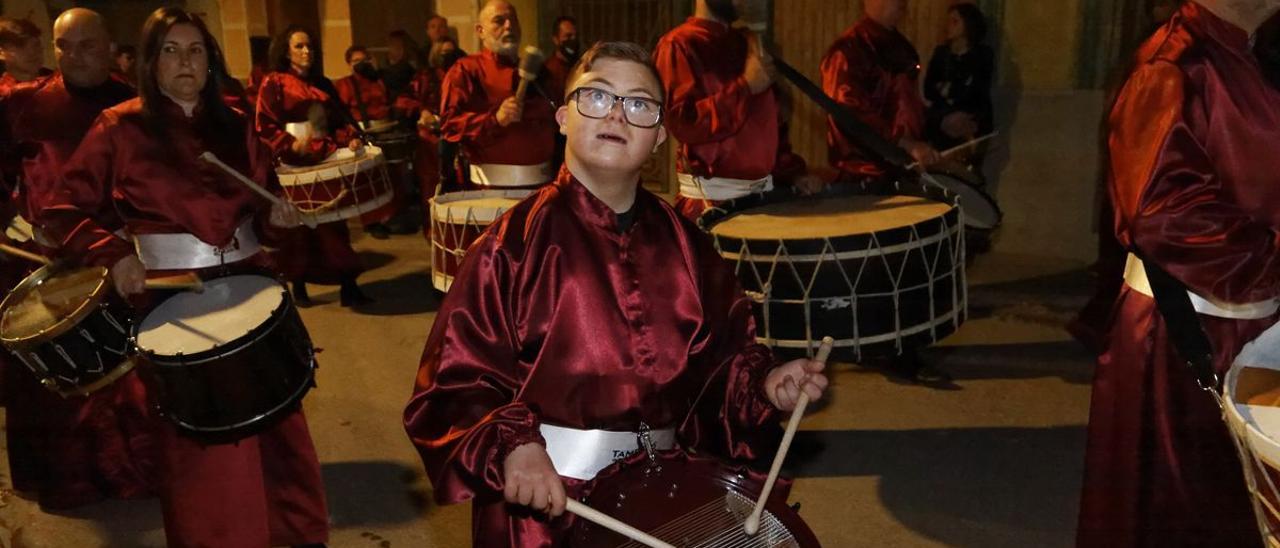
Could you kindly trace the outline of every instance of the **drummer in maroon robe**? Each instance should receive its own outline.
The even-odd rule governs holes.
[[[823,58],[821,68],[824,92],[851,111],[881,137],[899,146],[924,165],[935,163],[939,155],[923,138],[925,108],[917,84],[920,68],[919,57],[914,47],[896,28],[905,15],[907,0],[865,0],[864,16],[836,39]],[[829,119],[827,139],[831,164],[840,171],[840,181],[856,181],[885,176],[884,164],[866,155]]]
[[[635,451],[637,431],[647,424],[658,446],[694,448],[733,459],[756,459],[773,447],[762,447],[776,432],[777,410],[792,410],[802,387],[813,398],[820,397],[827,383],[820,363],[799,359],[777,367],[769,349],[755,342],[751,305],[707,236],[660,198],[640,188],[640,168],[666,136],[661,124],[663,92],[647,51],[635,44],[600,43],[587,52],[569,78],[574,88],[556,117],[568,139],[566,166],[556,181],[520,203],[488,229],[468,254],[427,339],[415,392],[405,412],[406,430],[422,455],[438,503],[472,501],[474,546],[561,546],[573,518],[561,516],[566,496],[580,496],[618,451]],[[619,444],[585,442],[598,433],[599,438],[620,437]]]
[[[109,266],[114,287],[123,295],[144,295],[144,278],[153,273],[232,271],[266,265],[258,237],[264,225],[297,226],[300,215],[292,205],[273,206],[231,175],[197,158],[206,150],[260,184],[279,194],[270,151],[253,135],[252,124],[244,114],[223,104],[217,75],[223,74],[221,50],[198,17],[177,8],[162,8],[153,13],[142,30],[142,97],[104,111],[73,156],[49,206],[39,216],[64,245],[65,253],[89,265]],[[328,521],[319,464],[301,409],[259,434],[228,444],[207,444],[180,435],[170,423],[158,419],[163,451],[161,501],[169,546],[266,546],[318,544],[327,541]],[[99,222],[107,211],[118,211],[133,241],[124,240]]]
[[[154,490],[156,435],[150,426],[144,388],[135,374],[129,374],[86,398],[63,398],[41,386],[25,367],[15,363],[5,369],[7,438],[11,477],[15,490],[37,496],[43,507],[64,508],[96,502],[106,497],[135,498],[150,496]],[[62,170],[95,118],[104,109],[134,96],[131,87],[110,77],[110,37],[100,14],[76,7],[61,14],[54,22],[53,37],[59,72],[51,76],[16,86],[0,104],[11,150],[19,152],[18,164],[5,167],[18,170],[22,180],[15,202],[17,214],[39,226],[33,217],[46,207]],[[42,230],[34,229],[45,253],[51,252],[57,241],[44,238]],[[101,221],[113,229],[119,225],[109,213]]]
[[[1132,252],[1106,352],[1099,359],[1093,390],[1077,546],[1262,546],[1234,446],[1215,402],[1199,388],[1185,361],[1176,353],[1163,317],[1159,316],[1140,260],[1153,262],[1185,286],[1213,348],[1217,374],[1224,375],[1242,346],[1280,319],[1280,250],[1277,246],[1280,230],[1280,156],[1273,150],[1280,139],[1280,90],[1265,79],[1250,48],[1252,32],[1280,8],[1280,1],[1196,0],[1188,3],[1138,51],[1135,67],[1112,109],[1109,120],[1110,192],[1115,206],[1116,236]]]
[[[559,16],[552,25],[552,40],[555,50],[547,59],[544,66],[551,76],[553,82],[561,89],[566,89],[568,75],[582,51],[578,35],[577,22],[572,16]]]
[[[535,187],[550,181],[556,128],[554,112],[563,90],[554,84],[545,69],[529,87],[523,103],[518,103],[515,97],[519,76],[518,70],[521,27],[515,8],[506,0],[488,0],[482,8],[475,29],[484,46],[482,52],[462,58],[450,70],[443,81],[440,112],[443,139],[459,145],[469,167],[465,175],[472,185],[480,187]]]
[[[696,219],[709,205],[782,186],[793,185],[806,194],[822,187],[817,177],[807,176],[805,160],[792,152],[768,60],[759,47],[757,38],[748,31],[730,26],[738,19],[737,0],[697,0],[694,16],[662,37],[654,50],[654,58],[663,80],[668,101],[666,127],[680,144],[676,162],[679,193],[675,207],[689,218]]]
[[[256,116],[256,131],[272,151],[277,162],[295,166],[313,165],[322,162],[340,148],[357,150],[363,146],[336,97],[337,93],[330,81],[323,76],[320,51],[308,30],[296,25],[288,28],[273,40],[270,57],[276,70],[265,77],[259,89]],[[275,259],[282,273],[292,281],[295,298],[302,304],[310,303],[305,283],[340,284],[340,300],[343,307],[368,303],[372,300],[362,293],[355,280],[363,269],[359,258],[351,246],[349,232],[345,220],[320,224],[315,229],[299,228],[281,236],[280,248]],[[328,127],[324,133],[300,139],[286,131],[290,123],[314,124],[310,119],[315,112],[322,112],[320,122]]]
[[[340,100],[355,120],[359,122],[389,119],[390,109],[386,87],[379,78],[378,70],[366,47],[359,45],[352,45],[345,53],[345,59],[353,74],[334,82]]]
[[[430,222],[430,200],[436,195],[441,177],[441,170],[439,149],[441,136],[439,112],[442,83],[445,75],[460,56],[456,41],[447,34],[432,43],[428,66],[419,71],[411,82],[408,92],[398,97],[394,106],[395,110],[416,122],[417,139],[413,160],[413,172],[419,188],[420,205],[422,213],[422,232],[429,240]],[[461,190],[459,188],[440,189],[445,192]],[[432,18],[433,23],[440,18]]]

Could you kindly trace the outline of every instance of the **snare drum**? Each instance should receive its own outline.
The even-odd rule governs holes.
[[[270,277],[255,275],[236,275],[205,281],[202,293],[182,292],[169,297],[149,313],[135,329],[136,348],[156,391],[160,409],[184,434],[213,443],[230,442],[257,433],[293,410],[313,384],[315,364],[312,343],[283,284]]]
[[[393,197],[393,184],[387,172],[385,156],[377,146],[365,146],[360,153],[353,152],[348,149],[340,149],[324,162],[313,166],[295,166],[283,165],[277,168],[277,175],[287,197],[305,215],[312,218],[318,223],[324,223],[341,221],[376,210],[390,203]]]
[[[0,305],[0,342],[25,364],[45,387],[65,397],[86,395],[110,384],[130,371],[135,363],[129,357],[129,306],[115,298],[106,267],[93,267],[62,271],[52,266],[45,266],[30,274],[11,291]]]
[[[936,342],[955,331],[965,318],[967,294],[965,285],[963,229],[959,208],[943,192],[919,187],[915,195],[872,195],[844,191],[813,199],[778,201],[778,193],[727,202],[699,221],[709,228],[720,254],[733,263],[740,282],[758,306],[754,307],[759,342],[792,354],[805,354],[817,348],[823,336],[833,336],[836,355],[860,361],[864,354],[889,355]]]
[[[394,121],[384,120],[379,120],[368,124],[365,130],[370,143],[380,149],[388,165],[393,166],[410,162],[415,151],[417,134],[414,130],[402,128]]]
[[[501,214],[531,194],[532,190],[524,189],[514,190],[488,190],[447,193],[430,199],[432,260],[432,282],[436,289],[447,293],[468,248]]]

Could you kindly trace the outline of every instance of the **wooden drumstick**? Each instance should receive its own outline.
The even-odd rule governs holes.
[[[17,248],[8,244],[0,244],[0,252],[1,252],[44,265],[48,265],[52,263],[52,260],[46,257]]]
[[[998,136],[999,132],[992,132],[992,133],[972,139],[971,140],[948,149],[939,153],[939,158],[947,158],[964,149],[974,147],[978,144]],[[905,169],[912,170],[919,166],[919,162],[912,162]]]
[[[235,169],[221,161],[218,157],[211,152],[207,151],[199,155],[199,159],[216,166],[220,168],[275,205],[283,207],[290,204],[286,201],[267,190]],[[314,219],[303,215],[303,223],[310,228],[315,228],[317,224]]]
[[[674,546],[663,541],[573,499],[569,498],[566,502],[566,510],[578,516],[626,537],[634,541],[653,548],[674,548]]]
[[[524,100],[530,83],[536,81],[545,61],[545,56],[541,50],[534,46],[527,46],[524,51],[524,54],[519,63],[518,72],[520,78],[515,95],[517,104],[523,108]]]
[[[793,438],[810,399],[807,393],[803,391],[803,385],[801,385],[801,393],[788,423],[778,451],[775,456],[768,476],[754,508],[752,512],[744,522],[744,531],[749,535],[754,535],[759,531],[764,505],[780,472],[781,467]],[[823,337],[820,347],[812,360],[825,363],[831,351],[834,341],[831,336]]]
[[[203,281],[197,276],[193,274],[166,277],[152,278],[145,280],[144,287],[148,289],[159,290],[190,290],[199,293],[204,291]]]

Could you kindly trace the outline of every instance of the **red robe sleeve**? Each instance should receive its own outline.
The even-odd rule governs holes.
[[[510,286],[513,274],[506,258],[498,249],[499,238],[486,235],[470,249],[434,324],[425,347],[414,392],[404,414],[405,428],[420,454],[439,503],[446,504],[467,500],[483,489],[499,493],[503,487],[503,460],[517,446],[532,442],[545,444],[539,432],[539,420],[535,409],[516,400],[530,372],[517,366],[515,327],[511,300],[519,298]]]
[[[338,149],[337,143],[348,141],[342,139],[344,132],[355,133],[347,127],[334,132],[337,139],[331,137],[313,138],[306,154],[300,155],[293,151],[292,146],[296,139],[286,131],[286,123],[304,121],[305,115],[290,117],[289,108],[297,108],[297,103],[306,101],[306,89],[297,89],[303,85],[290,85],[281,74],[272,74],[264,79],[258,92],[258,100],[255,115],[255,124],[259,137],[268,147],[274,156],[284,162],[293,165],[306,165],[318,163]]]
[[[112,130],[117,121],[113,114],[105,113],[99,116],[70,159],[47,207],[35,213],[37,223],[60,243],[59,254],[79,259],[80,264],[110,267],[124,257],[135,254],[134,245],[105,228],[115,216],[112,198],[113,158],[117,144],[113,139]]]
[[[492,143],[497,132],[501,130],[496,117],[496,108],[482,111],[470,111],[467,107],[473,103],[473,96],[481,91],[476,89],[478,76],[468,71],[466,66],[461,61],[447,72],[441,87],[440,115],[443,120],[441,128],[442,137],[451,142],[467,142],[482,148]]]
[[[737,134],[748,119],[747,110],[751,93],[748,83],[740,76],[715,93],[708,92],[701,84],[702,69],[686,49],[670,40],[662,40],[654,51],[654,60],[666,89],[666,109],[665,126],[680,143],[694,145],[722,140]]]
[[[698,450],[707,451],[732,459],[748,461],[759,459],[776,448],[778,411],[764,394],[764,380],[776,362],[770,349],[756,342],[751,300],[741,290],[729,266],[718,254],[707,239],[698,242],[704,311],[721,317],[707,317],[709,332],[702,345],[695,344],[692,352],[708,351],[719,366],[711,376],[693,406],[690,416],[681,427],[682,438]]]
[[[1276,228],[1253,218],[1231,201],[1223,181],[1215,175],[1214,162],[1191,129],[1190,118],[1204,115],[1185,101],[1186,76],[1178,66],[1167,62],[1153,62],[1136,69],[1115,105],[1110,119],[1111,193],[1117,209],[1117,234],[1122,242],[1137,247],[1145,259],[1152,260],[1197,293],[1228,302],[1244,303],[1280,296],[1280,255]]]

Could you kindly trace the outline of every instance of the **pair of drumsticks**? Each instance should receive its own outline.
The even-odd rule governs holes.
[[[810,401],[808,394],[802,390],[797,402],[791,414],[779,448],[773,460],[767,479],[750,515],[744,520],[743,529],[747,535],[753,536],[759,531],[765,504],[778,477],[782,466],[800,422]],[[675,548],[672,545],[575,500],[571,498],[566,501],[566,510],[574,514],[651,548]],[[824,337],[813,360],[826,363],[834,342],[830,336]]]

